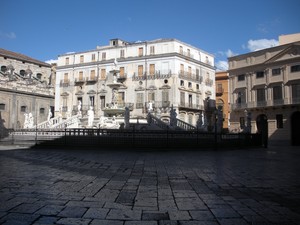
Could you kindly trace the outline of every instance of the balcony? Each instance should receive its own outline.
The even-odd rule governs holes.
[[[195,104],[183,102],[180,102],[178,105],[179,108],[191,109],[194,110],[204,110],[204,106],[199,104]]]
[[[60,83],[60,87],[66,87],[70,86],[70,80],[68,79],[66,80],[61,80]]]
[[[278,99],[265,101],[261,101],[255,102],[257,101],[245,103],[237,103],[231,104],[231,109],[234,110],[239,110],[259,108],[272,107],[278,107],[291,105],[300,104],[300,98],[292,98],[288,99]]]
[[[86,83],[89,84],[93,84],[97,82],[97,80],[98,82],[97,77],[87,77],[86,79]]]
[[[121,74],[123,75],[119,74],[118,78],[117,76],[117,81],[121,83],[124,83],[122,82],[126,81],[127,77],[127,73]]]
[[[172,75],[171,70],[167,71],[157,71],[153,74],[150,74],[144,73],[141,75],[139,75],[135,73],[133,74],[132,79],[134,81],[147,80],[162,79],[166,79],[171,77]]]
[[[210,87],[213,86],[213,82],[215,82],[211,79],[207,78],[206,80],[205,78],[205,85]]]
[[[75,78],[75,85],[81,85],[85,83],[85,80],[82,78]]]
[[[179,78],[190,81],[198,82],[202,83],[203,79],[203,77],[198,74],[187,72],[189,71],[184,71],[180,70],[178,74]]]
[[[219,96],[223,95],[224,91],[224,89],[222,88],[217,88],[216,91],[216,95]]]

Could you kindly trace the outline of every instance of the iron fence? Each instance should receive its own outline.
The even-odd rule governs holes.
[[[242,133],[236,134],[209,133],[196,130],[183,131],[173,130],[136,130],[134,128],[130,129],[75,129],[62,129],[52,130],[40,129],[24,130],[11,130],[9,136],[5,139],[6,143],[17,144],[25,144],[33,146],[54,147],[83,148],[94,148],[99,149],[104,148],[140,148],[163,149],[174,149],[178,148],[185,149],[194,148],[192,149],[210,148],[241,147],[262,146],[262,138],[260,134],[246,134]]]

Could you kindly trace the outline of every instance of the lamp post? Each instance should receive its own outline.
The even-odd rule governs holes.
[[[214,117],[214,131],[215,145],[215,149],[217,149],[217,113],[218,113],[216,108],[215,108],[213,113]]]

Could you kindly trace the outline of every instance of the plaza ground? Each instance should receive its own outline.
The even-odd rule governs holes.
[[[300,219],[300,180],[299,176],[300,166],[300,151],[297,147],[269,146],[269,148],[222,150],[203,149],[198,151],[191,151],[183,149],[174,151],[163,151],[149,150],[145,151],[129,150],[110,150],[106,149],[98,150],[26,149],[19,146],[0,146],[0,224],[26,224],[43,225],[47,224],[118,225],[198,225],[273,224],[296,224]]]

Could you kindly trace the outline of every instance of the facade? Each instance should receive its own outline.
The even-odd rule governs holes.
[[[55,106],[56,114],[65,117],[76,114],[80,103],[83,117],[92,105],[96,118],[105,115],[109,108],[119,109],[127,106],[130,110],[130,117],[145,118],[148,112],[151,111],[163,119],[168,119],[169,111],[172,105],[176,110],[178,118],[191,124],[195,125],[199,115],[204,109],[204,100],[208,97],[214,99],[215,93],[215,81],[214,59],[212,55],[190,45],[174,39],[162,39],[140,42],[128,42],[117,39],[111,39],[108,46],[97,46],[95,50],[59,55],[56,73],[56,87]],[[117,75],[115,81],[113,74]],[[116,100],[117,106],[113,104]]]
[[[229,64],[230,100],[231,107],[230,122],[232,130],[242,130],[245,125],[246,118],[251,112],[251,131],[267,134],[271,142],[290,143],[294,145],[299,145],[299,137],[296,136],[297,130],[300,124],[300,41],[291,43],[254,52],[229,58]]]
[[[229,125],[230,111],[229,104],[229,79],[227,71],[219,71],[221,72],[216,72],[215,76],[216,82],[216,106],[217,108],[221,107],[223,114],[223,129],[226,131],[228,131]]]
[[[47,120],[48,113],[50,108],[54,113],[54,88],[50,82],[52,74],[51,66],[48,64],[21,54],[9,51],[4,49],[0,49],[0,112],[5,128],[24,128],[25,118],[25,114],[31,113],[34,119],[33,124],[40,123]]]

